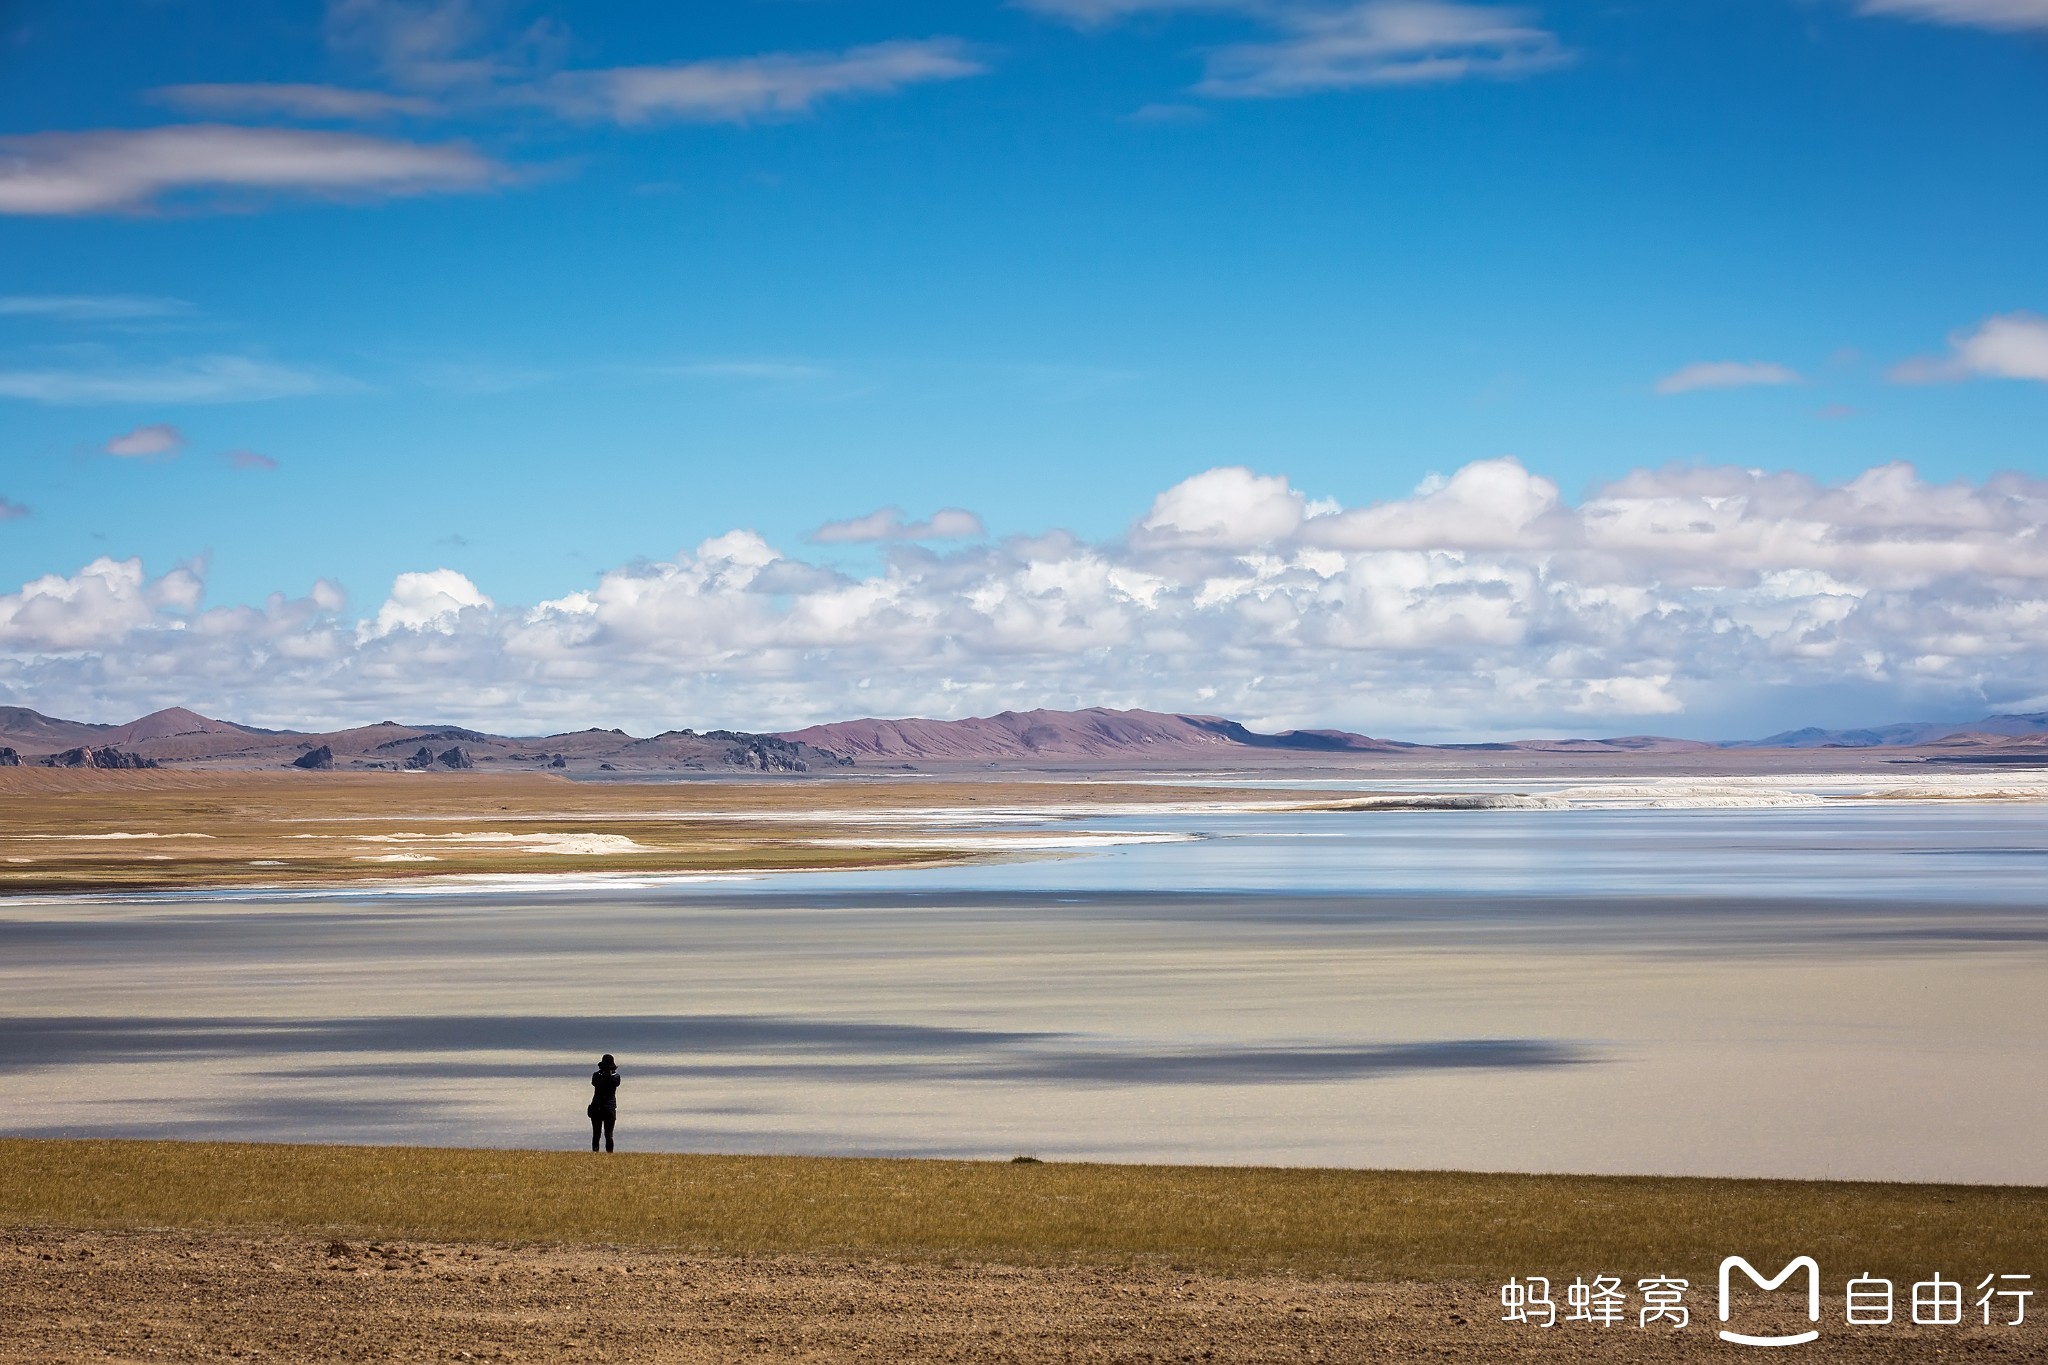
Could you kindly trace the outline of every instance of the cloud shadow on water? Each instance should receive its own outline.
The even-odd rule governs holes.
[[[21,1017],[0,1022],[0,1072],[143,1062],[264,1062],[278,1079],[551,1079],[601,1052],[616,1052],[638,1075],[855,1084],[971,1082],[1085,1085],[1243,1085],[1328,1082],[1421,1072],[1563,1067],[1596,1061],[1590,1049],[1543,1038],[1450,1039],[1329,1045],[1162,1043],[1053,1032],[1022,1032],[761,1016],[647,1016],[559,1018],[540,1016],[410,1016],[354,1019]]]

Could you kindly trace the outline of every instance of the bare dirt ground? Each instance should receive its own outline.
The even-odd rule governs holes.
[[[1563,1325],[1547,1330],[1499,1322],[1495,1285],[1361,1282],[1276,1275],[1221,1275],[1164,1265],[1035,1267],[800,1256],[710,1257],[639,1248],[545,1247],[153,1231],[13,1230],[0,1232],[0,1360],[548,1361],[1351,1361],[1447,1358],[1486,1361],[1685,1361],[1745,1354],[1716,1340],[1711,1286],[1695,1290],[1687,1329]],[[1833,1361],[2048,1360],[2048,1331],[2031,1319],[2023,1327],[1844,1328],[1838,1302],[1823,1311],[1823,1339],[1797,1358]]]

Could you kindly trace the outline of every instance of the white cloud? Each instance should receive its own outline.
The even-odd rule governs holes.
[[[273,115],[313,120],[366,121],[403,116],[429,116],[439,111],[433,100],[379,91],[314,84],[270,83],[222,83],[218,84],[186,84],[159,88],[151,93],[160,101],[197,114],[230,117],[258,117]]]
[[[31,509],[25,505],[0,496],[0,522],[24,519],[31,515]]]
[[[827,98],[893,93],[909,85],[970,77],[986,70],[958,39],[886,42],[833,53],[772,53],[759,56],[561,73],[539,88],[538,96],[568,116],[602,118],[631,126],[665,118],[723,123],[802,115]]]
[[[1905,362],[1891,370],[1891,378],[1901,383],[1930,383],[1979,377],[2048,381],[2048,319],[2024,311],[1990,317],[1976,326],[1950,335],[1950,354],[1939,358],[1920,357]]]
[[[326,41],[339,53],[367,58],[390,78],[410,87],[441,89],[494,80],[523,70],[545,51],[560,44],[561,34],[545,22],[534,24],[495,51],[476,55],[498,26],[503,6],[471,0],[328,0],[325,24]]]
[[[2015,32],[2048,28],[2048,0],[1864,0],[1859,9],[1864,14],[1891,15],[1931,22]]]
[[[825,523],[808,537],[814,543],[825,544],[900,541],[944,540],[977,538],[986,533],[982,522],[973,512],[958,508],[942,508],[925,521],[905,522],[900,508],[886,507],[861,517]]]
[[[175,454],[185,445],[185,438],[175,426],[160,423],[139,426],[106,442],[103,447],[104,453],[127,458],[150,458]]]
[[[945,37],[880,42],[833,52],[774,52],[650,65],[574,70],[560,69],[571,44],[565,28],[546,20],[507,32],[501,6],[482,0],[328,0],[327,37],[339,52],[367,57],[395,83],[409,90],[434,92],[436,103],[474,109],[540,106],[569,117],[638,125],[660,121],[737,122],[802,116],[829,98],[892,94],[912,85],[979,75],[986,69],[960,39]],[[303,92],[306,103],[371,94],[320,87],[279,87]]]
[[[714,537],[672,558],[609,569],[593,586],[529,606],[503,605],[453,569],[401,575],[366,621],[342,620],[338,588],[252,607],[201,609],[199,567],[149,580],[137,561],[98,560],[71,577],[45,576],[0,599],[0,694],[49,712],[138,713],[173,702],[270,725],[431,714],[509,730],[619,723],[645,732],[680,725],[776,728],[853,715],[965,714],[1032,705],[1139,705],[1408,734],[1644,725],[1811,688],[1889,696],[1902,718],[1932,707],[1994,706],[2034,695],[2048,666],[2048,482],[2007,474],[1979,483],[1929,484],[1903,463],[1876,467],[1842,483],[1730,466],[1640,470],[1573,503],[1549,479],[1510,460],[1485,460],[1382,504],[1349,508],[1305,501],[1285,478],[1236,467],[1205,471],[1161,493],[1125,537],[1094,544],[1058,530],[938,552],[903,546],[869,576],[854,579],[784,554],[750,530]]]
[[[390,594],[372,621],[364,626],[365,637],[385,636],[399,630],[447,632],[459,621],[463,613],[474,609],[488,612],[495,604],[464,575],[452,569],[441,568],[429,571],[400,573],[395,579]]]
[[[1160,493],[1136,530],[1141,541],[1149,544],[1231,549],[1247,548],[1289,536],[1305,517],[1305,499],[1290,487],[1284,476],[1262,476],[1239,466],[1211,469]]]
[[[122,403],[194,404],[257,401],[344,390],[355,386],[338,376],[236,356],[212,356],[162,365],[68,369],[0,370],[0,395],[55,405]]]
[[[1802,383],[1803,379],[1797,372],[1781,364],[1759,361],[1694,362],[1660,378],[1654,387],[1656,393],[1667,396],[1696,391],[1761,386],[1778,386]]]
[[[1505,458],[1471,463],[1448,479],[1427,483],[1407,499],[1319,517],[1304,531],[1304,539],[1316,544],[1349,549],[1542,549],[1568,536],[1557,484],[1531,474],[1515,459]]]
[[[1446,0],[1365,0],[1338,8],[1292,7],[1277,10],[1273,19],[1286,35],[1274,40],[1226,47],[1213,54],[1198,92],[1218,97],[1276,97],[1373,86],[1443,83],[1478,77],[1507,78],[1535,73],[1567,64],[1572,56],[1552,32],[1529,25],[1521,10],[1451,3]]]
[[[229,466],[239,470],[268,472],[276,470],[279,466],[279,461],[269,456],[246,449],[237,449],[227,453],[224,457]]]
[[[140,559],[120,561],[101,556],[70,577],[48,574],[24,584],[19,592],[0,596],[0,648],[30,651],[71,651],[117,644],[131,633],[159,622],[161,612],[189,613],[201,599],[202,579],[197,568],[185,565],[152,581],[146,577]],[[164,623],[171,628],[181,624],[174,616]]]
[[[0,215],[77,215],[143,211],[166,203],[211,202],[191,196],[284,193],[372,198],[482,190],[507,181],[505,170],[460,143],[423,144],[334,132],[195,124],[136,130],[40,133],[0,138]]]
[[[162,297],[127,295],[0,295],[0,316],[37,316],[72,322],[118,321],[174,315],[191,311],[191,305],[181,300]]]

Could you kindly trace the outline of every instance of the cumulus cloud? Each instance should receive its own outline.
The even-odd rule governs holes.
[[[204,587],[199,569],[188,564],[155,579],[147,579],[140,559],[117,560],[102,556],[68,577],[52,573],[30,581],[17,592],[0,596],[0,646],[10,650],[75,651],[117,644],[143,628],[158,624],[175,630],[198,604]]]
[[[2048,29],[2048,0],[1864,0],[1859,9],[1864,14],[1897,16],[1929,22],[2013,32]]]
[[[150,458],[175,455],[185,444],[185,438],[175,426],[160,423],[139,426],[106,442],[102,451],[115,456],[129,458]]]
[[[961,79],[986,71],[958,39],[940,38],[875,44],[835,53],[776,53],[738,58],[560,73],[539,89],[539,96],[565,114],[635,125],[662,119],[723,122],[802,115],[827,98],[892,93],[913,84]]]
[[[55,405],[121,403],[201,404],[258,401],[328,392],[353,387],[347,380],[317,371],[238,356],[220,355],[158,365],[61,369],[0,369],[0,395]]]
[[[389,635],[398,630],[447,632],[458,622],[467,610],[489,611],[495,604],[464,575],[452,569],[443,568],[430,571],[401,573],[395,580],[389,596],[361,633],[367,638]]]
[[[1448,478],[1427,480],[1406,499],[1353,510],[1326,512],[1304,529],[1303,539],[1314,544],[1353,550],[1540,550],[1568,541],[1572,530],[1556,483],[1531,473],[1512,457],[1471,463]]]
[[[231,117],[280,116],[310,120],[367,121],[403,116],[428,116],[438,112],[437,104],[422,97],[318,84],[272,83],[217,83],[213,84],[185,84],[159,88],[152,93],[157,100],[195,114]]]
[[[275,471],[279,466],[279,462],[270,456],[246,449],[237,449],[227,453],[224,458],[235,469],[249,471]]]
[[[1275,11],[1274,22],[1284,33],[1277,39],[1226,47],[1211,55],[1205,79],[1195,88],[1203,94],[1231,98],[1269,98],[1362,87],[1443,83],[1475,78],[1513,78],[1555,68],[1571,61],[1571,54],[1552,32],[1530,25],[1524,11],[1430,0],[1367,0],[1338,8],[1290,7]]]
[[[174,315],[191,311],[191,304],[172,298],[130,295],[0,295],[0,315],[42,317],[71,322],[121,321]]]
[[[1913,358],[1892,369],[1891,378],[1900,383],[1931,383],[1983,377],[2048,382],[2048,319],[2024,311],[1990,317],[1976,326],[1951,334],[1947,356]]]
[[[981,537],[985,532],[981,521],[973,512],[958,508],[943,508],[924,521],[906,522],[899,507],[886,507],[861,517],[824,523],[808,539],[819,544],[965,539]]]
[[[1386,503],[1349,507],[1304,498],[1285,477],[1236,467],[1204,471],[1162,492],[1121,537],[1094,543],[1058,530],[939,551],[899,544],[878,571],[851,578],[785,553],[752,531],[733,531],[666,559],[611,568],[589,587],[529,606],[502,604],[454,569],[401,574],[367,620],[345,620],[333,585],[255,607],[201,609],[199,566],[148,579],[137,561],[102,560],[0,599],[0,694],[44,710],[144,711],[174,701],[267,724],[428,713],[510,730],[618,723],[649,731],[685,724],[777,728],[852,715],[969,714],[1012,707],[1112,704],[1235,714],[1254,721],[1440,735],[1543,727],[1634,728],[1812,687],[1890,695],[1902,717],[1929,707],[1997,706],[2037,694],[2048,651],[2048,482],[2007,474],[1978,483],[1931,484],[1903,463],[1876,467],[1842,483],[1732,466],[1643,469],[1574,501],[1542,474],[1505,459],[1475,462]]]
[[[484,190],[508,180],[505,170],[461,143],[424,144],[335,132],[193,124],[134,130],[41,133],[0,138],[0,214],[60,216],[144,211],[170,203],[203,204],[234,194],[293,194],[376,198]]]
[[[1782,364],[1759,361],[1693,362],[1660,378],[1654,387],[1656,393],[1667,396],[1697,391],[1762,386],[1778,386],[1803,383],[1802,375]]]
[[[1287,537],[1299,526],[1305,514],[1305,499],[1291,488],[1285,476],[1261,476],[1242,466],[1211,469],[1160,493],[1136,529],[1140,543],[1220,549],[1242,549]]]

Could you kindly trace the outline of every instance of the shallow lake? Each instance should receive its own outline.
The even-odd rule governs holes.
[[[0,1129],[6,1132],[577,1147],[587,1141],[587,1078],[598,1052],[617,1053],[625,1078],[618,1135],[624,1148],[1799,1176],[2048,1182],[2048,805],[1869,803],[1758,810],[1562,810],[1104,816],[1013,829],[1194,838],[916,872],[809,874],[740,881],[394,894],[0,902]]]

